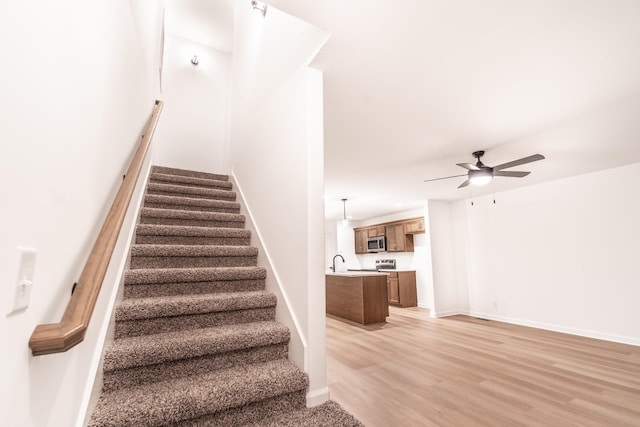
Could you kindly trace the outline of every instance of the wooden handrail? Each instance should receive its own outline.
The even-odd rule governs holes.
[[[58,323],[37,325],[28,342],[33,355],[41,355],[64,352],[83,341],[90,320],[119,234],[131,199],[144,162],[145,157],[163,107],[163,102],[157,100],[149,122],[102,228],[90,253],[61,321]]]

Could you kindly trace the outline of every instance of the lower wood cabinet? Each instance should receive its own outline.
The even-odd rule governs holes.
[[[387,278],[387,286],[388,300],[389,304],[403,307],[413,307],[417,306],[416,271],[384,271],[390,275]]]
[[[375,323],[385,322],[388,315],[387,290],[385,285],[386,277],[381,274],[374,273],[367,275],[360,275],[326,274],[326,313],[335,316],[364,325]]]

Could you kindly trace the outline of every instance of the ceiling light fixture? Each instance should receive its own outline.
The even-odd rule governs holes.
[[[190,61],[193,66],[195,67],[199,65],[199,61],[197,55],[194,54]]]
[[[493,170],[490,168],[486,168],[488,169],[474,170],[469,171],[469,177],[470,183],[474,185],[479,186],[485,185],[491,181],[493,177]]]
[[[346,203],[347,199],[346,198],[342,198],[343,206],[343,225],[347,225],[348,224],[348,220],[346,214]]]
[[[266,3],[259,2],[256,0],[251,0],[251,5],[254,10],[258,10],[259,11],[262,13],[263,17],[266,16],[267,8],[267,7]]]

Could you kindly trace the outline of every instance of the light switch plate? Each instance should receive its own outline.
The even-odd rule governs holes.
[[[36,250],[32,248],[18,247],[20,254],[20,261],[18,270],[17,281],[15,287],[14,303],[12,309],[8,314],[12,314],[19,311],[24,310],[28,307],[30,300],[31,287],[32,287],[35,268],[36,254]]]

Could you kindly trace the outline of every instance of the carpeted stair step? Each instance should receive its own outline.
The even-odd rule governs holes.
[[[343,409],[340,405],[333,401],[329,401],[314,407],[290,411],[281,413],[276,416],[265,419],[252,421],[243,425],[243,427],[365,427],[362,423]]]
[[[221,228],[207,227],[143,224],[136,227],[136,244],[153,244],[176,245],[216,245],[239,246],[249,246],[251,238],[251,233],[249,230],[234,228]]]
[[[195,371],[202,373],[210,370],[233,366],[242,362],[253,363],[275,359],[279,356],[287,356],[287,347],[290,334],[288,329],[274,320],[232,325],[225,325],[200,329],[121,338],[116,339],[107,349],[104,356],[103,368],[106,388],[115,389],[159,381],[164,377],[173,379],[190,375]]]
[[[89,426],[159,426],[191,419],[288,394],[307,389],[308,383],[307,376],[287,360],[283,359],[258,364],[244,365],[200,375],[165,381],[103,393],[95,409]]]
[[[127,270],[124,274],[124,298],[140,298],[144,297],[178,295],[263,290],[265,286],[266,269],[262,267],[222,267],[218,268],[159,268]]]
[[[131,246],[131,258],[130,269],[149,268],[186,268],[209,267],[228,267],[255,266],[257,262],[258,248],[249,246],[227,246],[205,245],[169,245],[137,244]]]
[[[229,175],[218,174],[206,172],[197,171],[175,168],[160,166],[152,166],[151,173],[158,173],[184,176],[193,177],[216,180],[223,181],[229,181]]]
[[[232,183],[225,180],[223,181],[219,180],[186,176],[182,175],[166,174],[156,172],[152,172],[149,178],[151,182],[166,183],[182,185],[186,185],[207,188],[215,188],[229,190],[232,188]]]
[[[194,197],[187,197],[163,195],[146,194],[144,200],[144,207],[151,208],[186,210],[203,211],[211,212],[232,213],[238,214],[240,211],[240,204],[234,201],[222,200],[206,199]]]
[[[196,226],[238,228],[243,228],[245,221],[245,215],[236,214],[179,210],[148,208],[142,208],[139,223],[144,224],[169,225]]]
[[[266,419],[276,414],[300,410],[306,407],[306,397],[304,391],[300,391],[292,393],[278,396],[270,399],[252,403],[236,408],[231,408],[227,410],[182,422],[171,424],[171,427],[192,427],[215,426],[241,426],[251,422],[257,422],[261,420]]]
[[[186,329],[193,329],[227,325],[237,323],[247,323],[274,320],[275,316],[276,296],[266,291],[243,292],[225,293],[130,299],[126,299],[119,303],[116,309],[115,337],[120,338],[176,331]]]
[[[226,352],[222,355],[218,354],[206,355],[173,361],[103,372],[103,391],[107,392],[132,387],[136,387],[161,381],[205,374],[218,370],[249,364],[263,363],[273,360],[288,358],[288,347],[287,342]],[[303,397],[303,406],[305,401]]]
[[[235,201],[236,197],[236,193],[233,191],[184,185],[168,184],[153,182],[149,182],[147,186],[147,194],[162,195],[209,199],[214,200],[218,200]]]

